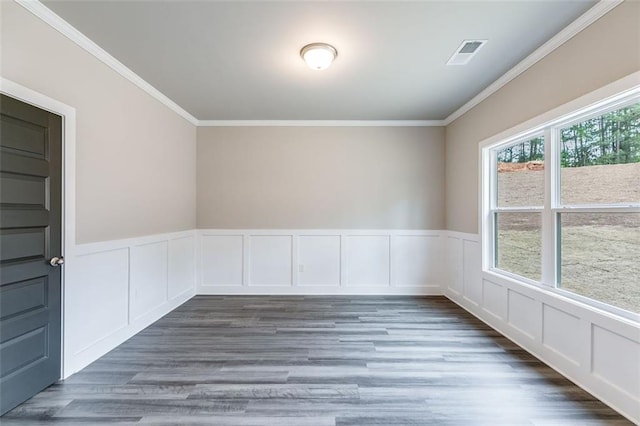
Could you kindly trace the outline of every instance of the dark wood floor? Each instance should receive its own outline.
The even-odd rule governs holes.
[[[630,425],[616,413],[443,297],[196,297],[66,381],[55,384],[0,419],[1,424],[97,424],[104,422],[123,424],[266,425],[291,426],[326,425]]]

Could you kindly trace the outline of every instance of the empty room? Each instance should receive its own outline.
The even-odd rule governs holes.
[[[640,424],[640,0],[307,1],[241,0],[0,0],[0,425],[212,425],[231,426],[472,425],[587,426]]]

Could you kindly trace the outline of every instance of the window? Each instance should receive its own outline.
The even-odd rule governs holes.
[[[483,148],[484,165],[488,172],[485,184],[487,210],[483,222],[492,252],[488,266],[492,270],[530,283],[546,285],[564,294],[612,310],[640,313],[640,102],[639,89],[635,89],[611,102],[579,111],[511,139]]]
[[[541,280],[541,215],[544,204],[544,137],[540,135],[533,138],[516,142],[496,151],[496,169],[497,173],[496,190],[496,206],[493,212],[494,228],[496,232],[495,241],[495,267],[537,281]]]

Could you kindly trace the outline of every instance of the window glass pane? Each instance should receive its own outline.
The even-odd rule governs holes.
[[[540,281],[541,277],[541,213],[525,213],[501,212],[496,214],[496,251],[495,266],[502,270],[514,273],[533,280]]]
[[[560,288],[627,310],[640,313],[640,213],[562,213],[560,219],[561,251],[561,259]]]
[[[640,203],[640,102],[629,107],[623,108],[579,123],[561,130],[561,204],[587,204]]]
[[[497,151],[497,167],[498,179],[497,183],[498,207],[505,207],[543,206],[544,202],[544,141],[542,136],[530,140],[515,144]]]

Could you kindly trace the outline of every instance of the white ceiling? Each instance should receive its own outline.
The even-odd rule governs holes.
[[[589,0],[555,1],[353,1],[45,1],[47,6],[144,79],[200,120],[440,120],[448,116],[596,3]],[[335,46],[340,54],[330,69],[321,72],[309,70],[299,56],[300,47],[311,42],[326,42]],[[467,66],[445,66],[446,62],[464,39],[489,39],[487,43]]]

